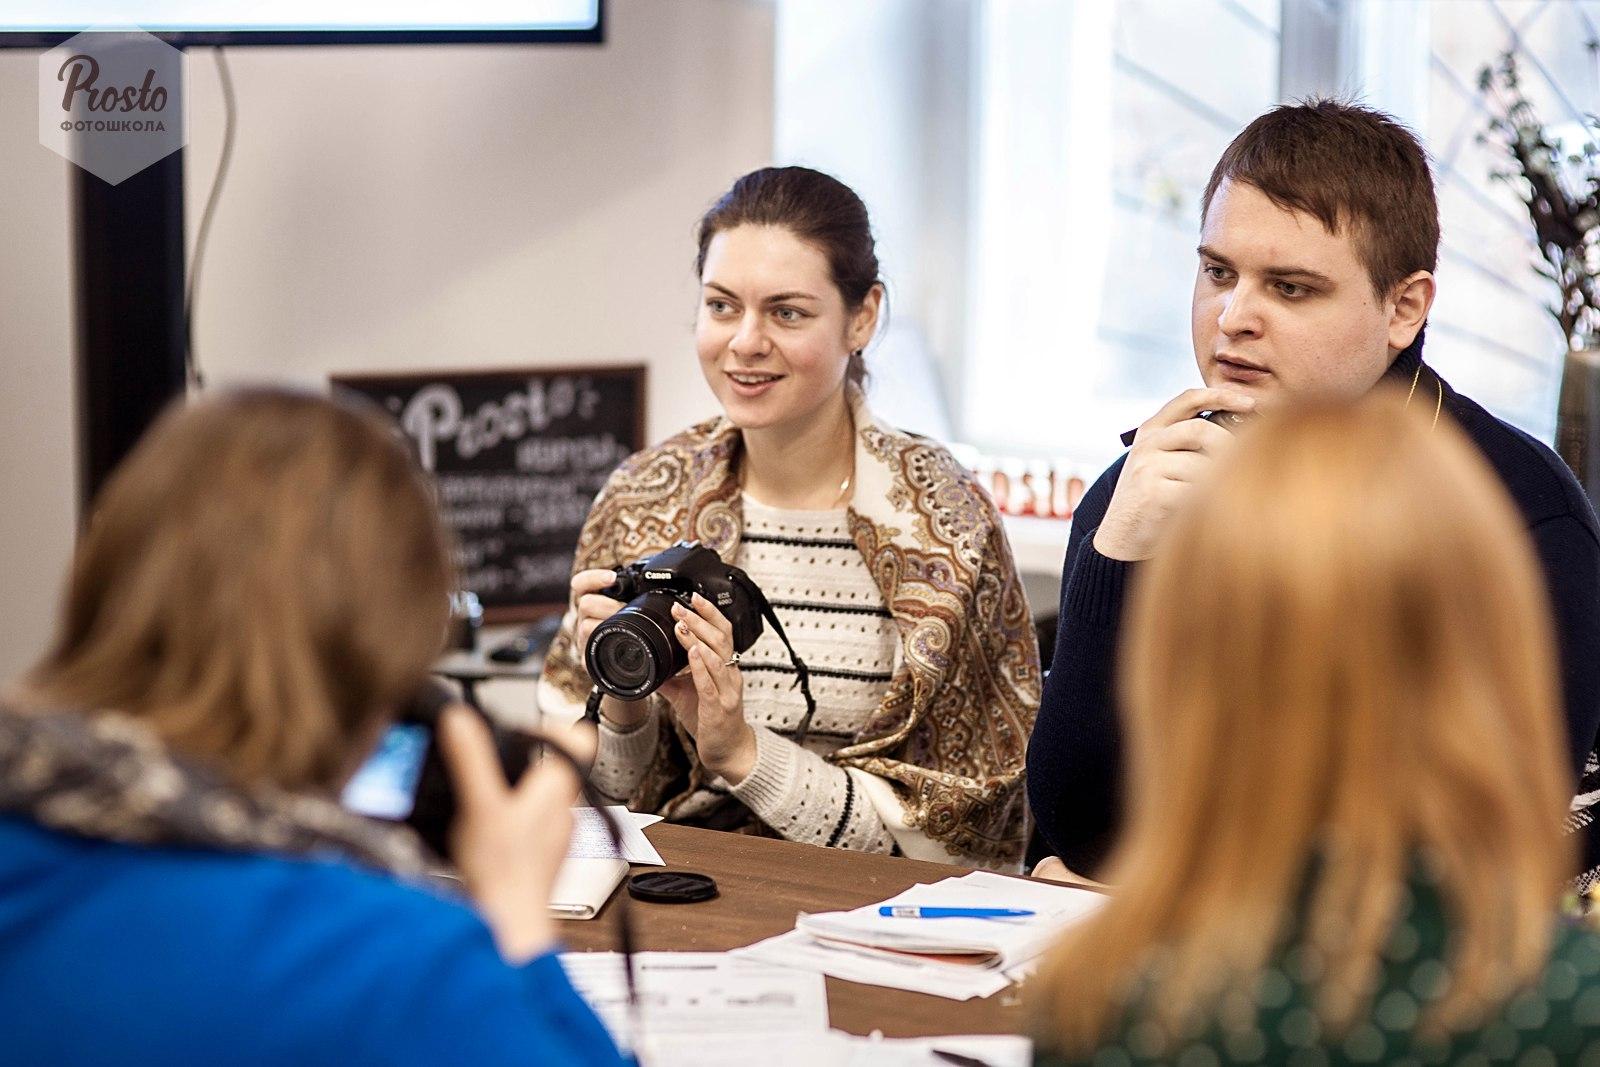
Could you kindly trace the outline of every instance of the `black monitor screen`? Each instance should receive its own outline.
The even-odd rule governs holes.
[[[12,0],[0,6],[0,46],[52,47],[86,28],[138,28],[178,45],[432,43],[600,42],[603,0],[388,0],[380,4],[367,0],[275,0],[271,3],[248,3],[226,0]]]

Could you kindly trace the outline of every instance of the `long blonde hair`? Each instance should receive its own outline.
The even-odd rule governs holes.
[[[1292,936],[1318,950],[1325,964],[1316,994],[1321,1021],[1338,1034],[1366,1011],[1407,879],[1420,861],[1436,877],[1453,933],[1448,990],[1424,1021],[1440,1033],[1466,1028],[1539,973],[1547,957],[1555,900],[1575,861],[1560,824],[1573,790],[1564,756],[1546,597],[1526,532],[1497,477],[1453,424],[1429,422],[1385,395],[1357,404],[1311,406],[1265,418],[1245,434],[1139,576],[1125,627],[1120,695],[1130,747],[1130,809],[1123,840],[1109,870],[1116,894],[1107,909],[1052,950],[1031,990],[1033,1024],[1044,1043],[1077,1053],[1096,1047],[1129,1005],[1173,1041],[1213,1017],[1226,1022],[1272,954]]]
[[[380,414],[308,394],[259,389],[233,393],[167,412],[106,484],[75,554],[58,635],[52,648],[24,682],[27,701],[91,712],[112,709],[139,717],[176,750],[210,762],[238,780],[295,789],[328,789],[347,772],[381,716],[419,684],[444,643],[453,565],[430,491],[405,449]]]

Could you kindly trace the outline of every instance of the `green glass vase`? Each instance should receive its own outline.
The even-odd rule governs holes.
[[[1596,508],[1600,510],[1600,347],[1569,349],[1565,359],[1558,403],[1555,449],[1574,472]]]

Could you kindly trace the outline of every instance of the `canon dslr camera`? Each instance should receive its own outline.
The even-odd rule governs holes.
[[[760,590],[742,570],[724,562],[715,552],[692,541],[681,541],[662,552],[616,569],[617,580],[600,594],[627,604],[595,628],[586,646],[585,661],[588,673],[600,691],[626,701],[641,700],[688,666],[687,652],[673,633],[675,622],[670,611],[675,603],[690,609],[692,595],[699,592],[732,623],[735,651],[747,651],[762,633],[762,615],[770,611]]]
[[[432,678],[400,710],[373,753],[344,788],[341,800],[346,808],[371,818],[408,824],[439,858],[452,859],[448,838],[457,808],[455,789],[437,740],[442,710],[461,699]],[[541,743],[532,736],[500,726],[475,706],[468,704],[488,725],[507,782],[515,784],[537,756]]]

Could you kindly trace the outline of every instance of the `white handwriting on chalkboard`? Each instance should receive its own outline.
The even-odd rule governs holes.
[[[434,471],[437,447],[444,442],[452,442],[459,457],[468,459],[503,442],[519,440],[531,432],[544,431],[553,421],[574,416],[586,421],[593,417],[600,395],[588,379],[561,376],[550,379],[529,379],[525,386],[507,394],[502,400],[485,402],[470,414],[463,411],[460,395],[454,387],[445,383],[430,384],[417,392],[407,404],[400,419],[404,431],[417,443],[420,461],[425,470]]]
[[[630,449],[618,442],[613,434],[553,439],[537,438],[525,441],[516,448],[516,461],[518,469],[522,471],[544,473],[563,470],[609,472],[630,454]]]
[[[505,549],[505,540],[497,538],[485,539],[458,540],[455,551],[457,566],[462,569],[470,569],[484,566]]]
[[[512,562],[513,569],[490,565],[475,569],[465,568],[462,576],[463,585],[483,595],[513,596],[539,590],[564,590],[570,576],[573,559],[572,554],[557,554],[550,556],[517,555]]]
[[[587,516],[597,485],[592,475],[536,476],[476,474],[444,474],[437,478],[439,498],[446,520],[451,527],[460,532],[514,527],[533,535],[566,528],[579,528]]]
[[[518,556],[516,560],[517,576],[523,591],[527,591],[554,586],[558,588],[564,587],[570,577],[574,557],[570,555],[558,556],[536,557]]]
[[[537,505],[546,503],[550,500],[576,495],[587,505],[597,487],[593,476],[576,475],[533,477],[504,474],[446,474],[438,477],[437,484],[441,501],[448,507],[485,504],[528,503]]]

